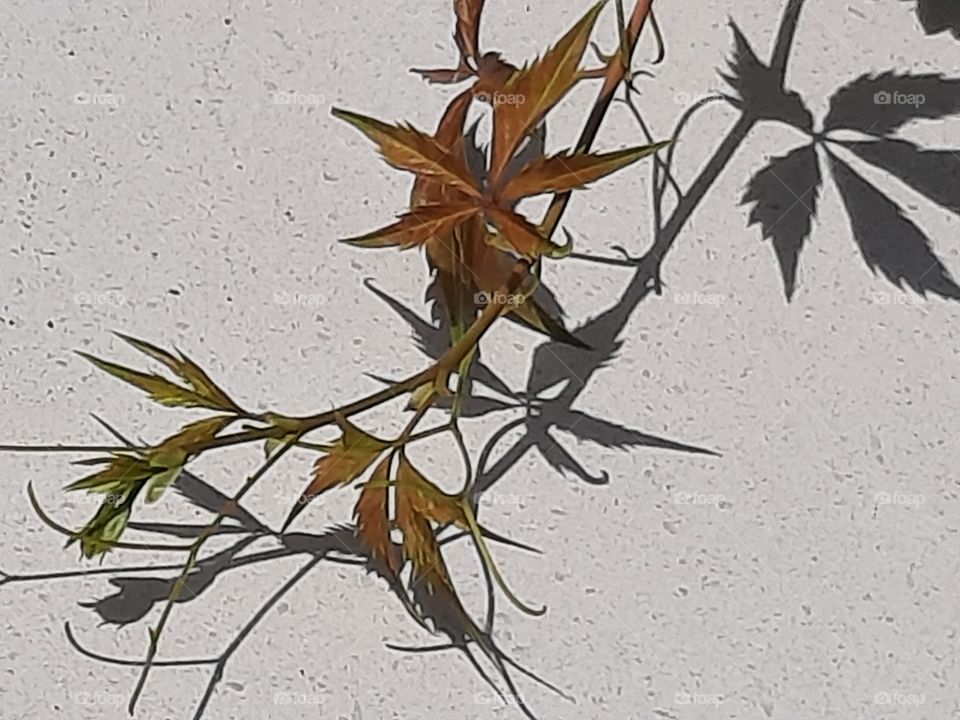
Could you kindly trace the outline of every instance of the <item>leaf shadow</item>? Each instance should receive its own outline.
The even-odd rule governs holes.
[[[784,89],[785,63],[778,65],[776,48],[769,66],[760,61],[737,26],[733,24],[735,58],[725,79],[740,95],[735,103],[750,123],[781,121],[810,138],[807,143],[782,156],[774,156],[750,179],[740,204],[752,205],[748,225],[759,224],[763,238],[771,242],[779,266],[787,301],[794,299],[801,253],[810,239],[825,170],[833,177],[848,215],[852,235],[869,269],[902,289],[904,285],[925,297],[929,292],[951,300],[960,299],[960,288],[933,250],[931,239],[903,213],[897,204],[835,154],[835,150],[842,147],[887,175],[896,177],[935,204],[960,215],[960,195],[955,173],[960,165],[960,150],[927,150],[892,135],[912,122],[936,120],[960,114],[960,80],[937,74],[915,74],[890,71],[877,74],[865,73],[837,89],[831,96],[822,131],[813,132],[810,114],[799,95]],[[870,136],[871,140],[855,141],[837,139],[840,131]],[[832,163],[822,171],[817,148],[821,146]],[[801,2],[794,2],[794,23],[798,19]]]
[[[947,31],[960,41],[960,5],[954,0],[917,0],[917,16],[926,35],[934,35]]]

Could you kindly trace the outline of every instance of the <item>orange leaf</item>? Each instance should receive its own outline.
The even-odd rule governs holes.
[[[339,414],[336,421],[343,433],[329,453],[318,459],[314,466],[313,478],[290,512],[282,528],[284,532],[293,521],[315,497],[339,485],[349,484],[363,474],[389,444],[365,432],[353,425]]]
[[[519,253],[528,258],[535,258],[546,253],[553,247],[551,243],[539,233],[536,227],[523,217],[515,212],[500,207],[492,206],[484,209],[487,216],[509,243]]]
[[[410,71],[419,75],[432,84],[453,84],[458,83],[473,75],[473,71],[467,66],[460,66],[453,69],[422,69],[414,68]]]
[[[457,18],[457,24],[455,34],[455,40],[461,53],[462,59],[468,59],[477,62],[479,58],[479,26],[485,0],[454,0],[454,7]]]
[[[444,238],[458,225],[479,212],[479,208],[470,203],[448,203],[419,206],[400,216],[397,222],[367,234],[340,241],[358,246],[379,248],[397,246],[403,249],[419,246],[434,238]]]
[[[603,154],[575,153],[538,158],[518,174],[509,179],[501,190],[496,192],[497,198],[504,204],[514,202],[523,198],[549,192],[562,192],[578,188],[602,178],[651,154],[668,144],[664,142],[651,145],[641,146]]]
[[[450,148],[441,144],[435,139],[411,127],[405,126],[395,126],[358,114],[335,108],[331,114],[352,124],[377,143],[385,160],[394,167],[437,179],[447,184],[453,185],[468,195],[479,197],[481,193],[471,175],[464,159],[450,152]]]
[[[603,3],[599,2],[590,9],[578,23],[565,34],[557,44],[531,65],[514,73],[502,88],[500,99],[493,97],[494,121],[490,176],[494,181],[500,177],[524,137],[532,131],[543,118],[569,91],[578,80],[579,65]]]
[[[468,89],[454,98],[447,107],[437,127],[434,138],[439,144],[449,149],[450,155],[458,162],[462,161],[466,166],[466,157],[464,153],[464,127],[467,113],[472,100],[472,93]],[[438,203],[446,200],[463,199],[463,194],[441,180],[425,176],[417,176],[411,194],[411,208],[421,205]]]
[[[456,524],[462,527],[467,527],[465,516],[458,497],[446,493],[426,478],[409,462],[405,456],[401,456],[397,473],[397,481],[398,493],[403,492],[405,500],[415,512],[441,525]]]
[[[358,535],[367,545],[373,558],[383,562],[395,576],[399,571],[399,565],[390,536],[390,524],[388,514],[388,486],[391,458],[388,456],[378,464],[371,476],[369,483],[364,485],[354,510]]]

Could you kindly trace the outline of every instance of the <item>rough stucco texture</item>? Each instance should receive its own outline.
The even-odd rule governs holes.
[[[518,675],[519,688],[536,713],[551,720],[653,718],[923,718],[960,717],[958,650],[960,521],[957,434],[959,324],[956,303],[919,298],[870,273],[857,248],[836,186],[826,174],[794,301],[786,304],[774,256],[739,199],[754,172],[804,141],[794,130],[769,123],[748,136],[683,229],[663,268],[664,294],[647,298],[628,316],[617,357],[593,375],[571,409],[591,433],[603,421],[715,449],[717,459],[647,448],[611,449],[554,429],[555,447],[518,456],[482,509],[490,527],[543,550],[543,556],[497,547],[504,574],[524,600],[550,607],[544,618],[527,618],[500,600],[496,636],[506,652],[574,696],[571,704]],[[423,84],[408,68],[448,66],[453,56],[449,0],[386,2],[68,2],[0,1],[0,405],[3,442],[110,443],[91,411],[135,438],[161,438],[188,415],[156,407],[72,354],[77,348],[134,365],[141,361],[110,332],[116,330],[186,350],[249,407],[304,413],[326,409],[379,387],[365,372],[401,377],[426,363],[407,326],[364,280],[424,316],[424,262],[417,253],[363,252],[333,241],[381,225],[404,207],[410,178],[385,166],[358,132],[329,116],[334,105],[431,129],[452,91]],[[283,595],[229,657],[204,718],[516,718],[458,653],[402,654],[383,644],[431,644],[379,581],[348,565],[321,563]],[[138,670],[82,657],[67,641],[64,622],[82,646],[107,656],[140,659],[161,606],[135,603],[163,596],[174,569],[27,579],[0,586],[0,719],[121,717]],[[821,119],[835,89],[866,72],[960,73],[960,45],[948,34],[925,37],[910,2],[809,0],[801,17],[787,80]],[[725,87],[719,75],[732,48],[731,16],[764,59],[772,45],[784,2],[658,2],[669,53],[652,78],[639,78],[640,105],[656,136],[665,138],[690,102]],[[72,455],[0,454],[0,570],[19,575],[73,573],[87,566],[34,516],[25,493],[28,480],[50,514],[73,528],[93,513],[92,501],[61,489],[79,474]],[[309,558],[294,555],[225,570],[198,598],[177,605],[159,654],[166,659],[214,659]],[[575,198],[564,221],[584,251],[612,256],[611,244],[640,255],[651,241],[649,164],[627,170]],[[580,0],[489,0],[484,41],[516,61],[539,53],[586,9]],[[628,269],[569,260],[545,271],[575,326],[617,304],[632,275]],[[208,665],[156,668],[137,709],[140,718],[191,718],[215,669]],[[947,268],[960,275],[958,220],[880,170],[862,169],[926,231]],[[682,186],[690,183],[736,119],[733,109],[718,103],[702,110],[678,146],[675,171]],[[504,325],[485,341],[484,358],[512,388],[524,388],[538,336]],[[244,504],[276,527],[305,481],[309,456],[296,455]],[[260,457],[253,448],[203,458],[196,474],[230,494]],[[550,126],[550,149],[573,143],[595,88],[575,91]],[[482,578],[471,550],[459,545],[449,557],[470,609],[483,616]],[[346,492],[309,508],[296,527],[306,533],[349,521],[353,494]],[[926,147],[958,147],[960,120],[909,123],[901,133]],[[611,150],[643,139],[626,106],[616,104],[597,143]],[[172,494],[138,519],[204,523],[210,516]],[[466,422],[474,452],[521,410]],[[457,454],[445,448],[420,458],[426,470],[454,486]],[[122,626],[103,624],[88,603],[126,590],[109,608],[145,618]],[[173,555],[114,552],[103,568],[174,564]],[[563,448],[591,475],[609,474],[610,484],[593,486],[555,468]],[[613,4],[600,17],[604,45],[613,38]],[[498,443],[492,462],[523,435],[518,428]],[[263,539],[241,551],[245,556],[277,547]],[[654,56],[647,35],[639,63]]]

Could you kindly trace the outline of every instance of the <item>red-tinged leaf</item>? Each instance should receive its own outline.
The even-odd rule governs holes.
[[[203,442],[214,438],[231,424],[237,420],[236,416],[228,415],[217,415],[192,422],[184,426],[175,434],[165,439],[154,451],[161,451],[179,449],[199,442]]]
[[[464,127],[467,113],[472,100],[472,92],[468,89],[454,98],[448,105],[438,124],[434,138],[441,146],[449,148],[450,155],[466,165],[464,137]],[[411,207],[415,208],[421,205],[440,203],[449,200],[462,200],[466,196],[454,187],[436,178],[424,176],[417,176],[411,194]]]
[[[653,153],[670,143],[662,142],[655,144],[630,148],[618,151],[600,154],[579,153],[556,155],[535,160],[518,174],[508,180],[495,196],[503,203],[511,203],[523,198],[550,192],[563,192],[584,187]]]
[[[458,83],[474,75],[473,70],[467,66],[462,66],[454,69],[424,69],[412,68],[411,72],[416,73],[432,84],[453,84]]]
[[[402,487],[405,499],[415,512],[428,519],[443,525],[455,524],[466,529],[467,523],[460,499],[454,495],[447,494],[426,478],[409,462],[405,456],[401,456],[397,472],[397,481],[398,493]]]
[[[480,211],[478,207],[471,203],[450,203],[419,206],[400,216],[397,222],[375,231],[358,237],[345,239],[340,242],[368,248],[398,247],[405,249],[420,246],[432,239],[447,237],[455,227]]]
[[[370,550],[371,557],[383,563],[395,575],[400,571],[399,559],[394,551],[394,546],[390,536],[390,522],[388,514],[388,486],[391,458],[388,456],[380,462],[371,475],[370,481],[363,486],[354,510],[358,535]]]
[[[457,19],[457,24],[455,34],[455,39],[462,58],[477,62],[480,56],[479,49],[479,34],[480,22],[485,0],[454,0],[454,8]]]
[[[334,108],[333,115],[354,125],[378,145],[385,160],[394,167],[430,177],[458,188],[467,195],[479,197],[481,193],[471,175],[464,159],[450,151],[450,147],[442,145],[435,139],[411,127],[390,125],[366,116]]]
[[[478,63],[477,80],[472,89],[474,96],[483,101],[489,103],[494,99],[494,94],[502,90],[504,86],[513,75],[518,72],[518,68],[512,64],[504,60],[500,54],[495,52],[488,52],[481,57]]]
[[[334,446],[333,450],[316,461],[311,482],[292,508],[283,526],[284,531],[315,497],[335,487],[349,484],[361,476],[385,449],[389,447],[389,443],[366,433],[352,424],[342,416],[337,416],[337,422],[343,433]]]
[[[499,100],[493,97],[494,127],[491,154],[490,177],[494,182],[499,178],[522,141],[539,123],[547,113],[565,96],[578,80],[579,65],[603,3],[599,2],[540,59],[513,74],[503,86]]]
[[[436,564],[440,555],[434,532],[428,519],[417,511],[413,491],[398,484],[396,492],[396,522],[403,535],[403,547],[404,557],[413,564],[415,576],[422,574]]]
[[[518,213],[495,206],[485,208],[485,214],[501,233],[504,239],[521,255],[528,258],[534,258],[551,252],[553,245],[539,233],[536,227]]]

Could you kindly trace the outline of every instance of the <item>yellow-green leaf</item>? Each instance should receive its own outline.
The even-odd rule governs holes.
[[[116,335],[132,346],[163,364],[183,380],[199,395],[208,399],[208,408],[236,412],[240,410],[230,397],[220,388],[213,381],[198,365],[178,350],[178,357],[150,343],[118,332]]]
[[[209,407],[209,401],[192,390],[182,387],[159,376],[134,370],[96,357],[81,351],[77,351],[79,355],[83,357],[100,369],[146,392],[151,399],[161,404],[171,407],[204,408]]]

